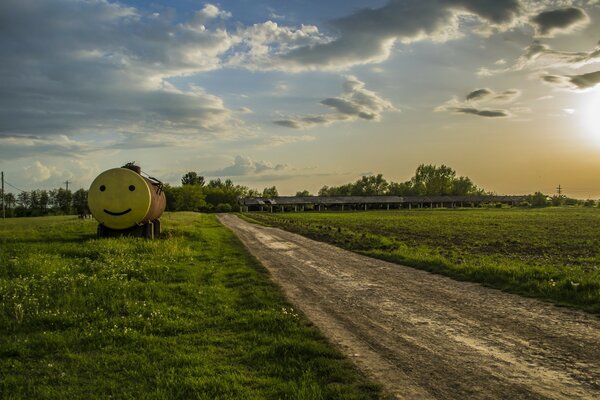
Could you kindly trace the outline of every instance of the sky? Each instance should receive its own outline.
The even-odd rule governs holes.
[[[282,195],[306,189],[315,194],[323,185],[340,185],[370,174],[382,173],[389,181],[408,181],[419,164],[448,165],[486,190],[499,194],[554,193],[559,183],[567,196],[600,199],[600,2],[572,0],[243,0],[205,1],[3,0],[0,4],[0,165],[8,183],[23,190],[56,188],[68,180],[72,189],[87,188],[98,173],[134,160],[147,173],[171,184],[179,184],[182,175],[192,170],[211,180],[218,177],[259,189],[275,184]]]

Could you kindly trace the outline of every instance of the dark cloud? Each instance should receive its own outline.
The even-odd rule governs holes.
[[[438,112],[449,112],[461,114],[467,114],[490,118],[507,117],[514,115],[510,109],[506,109],[488,108],[492,104],[505,104],[512,103],[521,95],[521,91],[517,89],[509,89],[501,92],[497,92],[488,88],[483,88],[472,91],[465,97],[465,101],[459,101],[456,97],[448,101],[434,110]]]
[[[457,107],[450,109],[457,113],[470,114],[485,117],[508,117],[510,114],[505,110],[482,110],[474,108]]]
[[[579,8],[571,7],[541,12],[530,20],[536,25],[538,34],[542,36],[550,36],[556,32],[567,32],[590,21],[585,11]]]
[[[486,97],[491,94],[491,90],[483,88],[485,89],[478,89],[473,91],[466,96],[466,100],[478,100]]]
[[[534,41],[533,43],[524,49],[523,55],[519,57],[513,65],[507,68],[497,69],[480,68],[478,75],[487,76],[513,71],[518,71],[530,68],[534,69],[566,67],[573,68],[578,68],[590,64],[600,62],[600,42],[595,48],[590,51],[575,52],[554,50],[549,46],[538,41]]]
[[[384,111],[388,111],[395,110],[392,104],[375,93],[365,88],[365,84],[353,76],[347,76],[343,86],[343,92],[341,96],[337,97],[327,98],[321,101],[321,104],[330,107],[337,112],[332,113],[291,118],[274,121],[275,124],[289,128],[300,129],[308,128],[318,125],[326,125],[338,121],[353,120],[357,118],[367,120],[379,120]]]
[[[600,71],[597,71],[578,75],[552,75],[550,74],[542,76],[542,80],[547,83],[560,87],[575,90],[583,90],[592,88],[599,84],[600,84]]]
[[[406,43],[424,39],[444,41],[456,36],[460,28],[458,15],[474,15],[487,24],[499,27],[506,27],[513,23],[523,10],[518,0],[392,0],[383,7],[376,9],[362,9],[348,16],[333,21],[333,26],[340,32],[337,38],[326,43],[319,43],[294,49],[282,57],[284,62],[308,69],[317,68],[328,68],[335,69],[349,67],[353,65],[382,61],[388,58],[392,46],[397,40]]]
[[[587,73],[586,74],[576,75],[570,76],[570,82],[576,86],[580,89],[584,89],[591,88],[597,85],[600,81],[600,70],[595,72]]]

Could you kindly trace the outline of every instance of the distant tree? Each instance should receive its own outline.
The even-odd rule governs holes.
[[[68,191],[62,188],[60,188],[54,191],[54,204],[56,209],[60,212],[64,214],[70,214],[71,210],[72,198],[72,194],[70,190]]]
[[[73,193],[73,197],[72,200],[74,209],[77,214],[81,215],[89,213],[87,201],[88,195],[88,191],[82,188]]]
[[[249,197],[260,197],[261,193],[256,189],[247,189],[246,193],[245,195]]]
[[[298,191],[295,196],[300,197],[306,197],[311,196],[310,192],[308,190],[304,190],[302,191]]]
[[[451,195],[457,195],[461,196],[472,195],[483,194],[483,191],[478,188],[473,183],[470,178],[461,176],[457,178],[452,181],[451,190]]]
[[[271,186],[273,187],[268,187],[263,189],[262,197],[278,197],[279,195],[276,186]]]
[[[435,165],[430,165],[421,164],[417,168],[415,175],[411,180],[412,184],[417,190],[419,195],[450,195],[452,191],[453,182],[455,179],[456,174],[454,170],[444,165],[438,167]]]
[[[584,201],[583,205],[586,207],[594,207],[596,205],[596,201],[592,199],[588,199]]]
[[[550,199],[552,206],[560,206],[565,204],[567,197],[564,195],[555,195]]]
[[[48,210],[50,199],[48,191],[42,189],[39,193],[39,209],[41,213],[46,214]]]
[[[179,211],[199,211],[206,205],[205,198],[201,185],[192,184],[188,184],[180,187],[170,189],[170,191],[173,195],[174,204],[173,205],[174,210]]]
[[[216,188],[220,188],[220,187],[224,186],[224,185],[220,178],[215,179],[211,180],[210,180],[208,184],[208,187]]]
[[[408,196],[413,195],[413,189],[410,181],[406,182],[398,183],[392,182],[390,183],[388,189],[388,193],[389,195],[400,196]]]
[[[548,205],[548,196],[540,192],[536,192],[535,194],[531,195],[528,196],[528,201],[531,206],[536,207],[544,207]]]
[[[198,185],[202,186],[205,184],[205,180],[203,176],[199,176],[196,172],[190,171],[185,174],[181,179],[182,185]]]
[[[351,195],[358,196],[367,196],[382,195],[386,194],[389,186],[388,182],[383,178],[382,174],[377,174],[379,175],[363,176],[353,184],[350,190]]]
[[[16,199],[13,193],[5,193],[4,198],[5,204],[7,209],[12,209],[15,207],[16,203]]]

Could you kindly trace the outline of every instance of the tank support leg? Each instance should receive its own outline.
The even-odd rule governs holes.
[[[152,222],[153,228],[154,238],[156,238],[160,237],[161,231],[161,225],[160,220],[155,220],[153,221]]]

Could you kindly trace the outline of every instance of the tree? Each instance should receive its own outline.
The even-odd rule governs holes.
[[[88,191],[82,188],[73,193],[72,202],[73,200],[73,206],[77,214],[82,215],[89,213],[87,201],[88,195]]]
[[[29,206],[30,197],[28,192],[20,192],[17,196],[17,203],[20,207],[24,208],[28,208]]]
[[[206,205],[205,196],[200,185],[191,184],[171,189],[174,199],[174,210],[179,211],[199,211]]]
[[[213,188],[222,187],[223,185],[223,183],[220,178],[216,178],[218,179],[213,179],[209,181],[208,186]]]
[[[72,194],[70,190],[68,191],[62,188],[58,188],[60,189],[54,191],[54,204],[57,209],[61,212],[68,215],[71,211],[72,198]]]
[[[185,174],[181,179],[182,185],[195,185],[204,186],[205,182],[205,180],[203,176],[199,176],[196,172],[190,171]]]
[[[278,197],[279,195],[276,186],[271,186],[273,187],[268,187],[263,189],[262,197]]]
[[[412,184],[416,188],[419,195],[450,195],[452,192],[452,185],[456,175],[454,170],[444,165],[438,167],[435,165],[430,165],[420,164],[417,168],[415,175],[411,180]]]
[[[16,199],[14,195],[14,194],[9,192],[4,194],[4,199],[6,206],[6,208],[11,209],[15,207],[16,203]]]
[[[482,194],[483,191],[477,188],[470,179],[469,177],[460,177],[452,181],[452,185],[451,194],[454,195],[473,195]]]
[[[306,197],[311,196],[310,192],[308,190],[304,190],[302,191],[298,191],[295,196],[300,197]]]
[[[398,196],[408,196],[413,195],[413,189],[410,181],[406,182],[399,183],[391,182],[388,188],[388,193],[389,195]]]
[[[358,196],[367,196],[382,195],[386,194],[387,190],[389,186],[388,182],[383,178],[382,174],[379,174],[375,176],[363,176],[352,185],[351,195]]]
[[[532,206],[537,207],[544,207],[548,205],[548,196],[540,192],[536,192],[535,194],[531,195],[528,196],[528,201]]]

